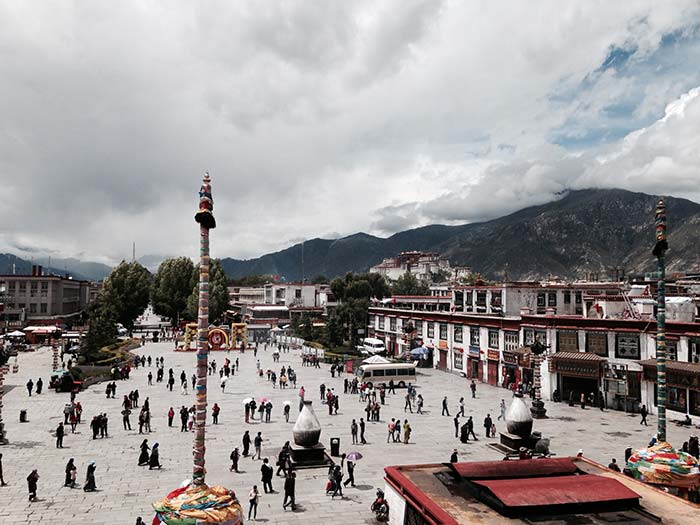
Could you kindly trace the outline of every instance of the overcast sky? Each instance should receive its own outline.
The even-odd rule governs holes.
[[[429,223],[461,223],[493,218],[531,204],[542,204],[568,188],[615,187],[700,199],[700,5],[697,0],[660,2],[386,1],[250,1],[0,1],[0,16],[0,249],[23,256],[42,253],[111,262],[130,257],[132,240],[139,254],[197,255],[198,236],[193,216],[203,171],[211,172],[218,228],[212,233],[212,256],[247,258],[282,248],[303,238],[334,237],[361,231],[382,235]]]

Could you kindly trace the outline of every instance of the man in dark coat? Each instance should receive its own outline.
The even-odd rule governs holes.
[[[65,430],[62,422],[60,422],[56,430],[56,448],[63,448],[63,439],[65,434]]]
[[[265,493],[273,493],[272,483],[273,473],[273,468],[269,464],[268,458],[263,458],[263,464],[261,467],[261,479]]]
[[[248,429],[244,433],[242,440],[243,448],[243,455],[244,457],[249,455],[249,449],[251,444],[251,440]]]
[[[489,413],[484,420],[484,422],[485,434],[487,438],[491,437],[491,434],[492,420]]]
[[[37,471],[38,470],[34,469],[27,478],[28,486],[29,497],[29,501],[35,501],[37,496],[37,488],[39,476]]]
[[[296,476],[294,472],[291,472],[286,475],[284,486],[284,494],[283,509],[290,505],[293,512],[296,509],[295,502],[295,478]]]

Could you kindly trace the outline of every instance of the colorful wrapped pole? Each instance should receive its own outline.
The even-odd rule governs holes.
[[[194,220],[200,225],[200,252],[199,285],[198,321],[197,332],[197,365],[195,395],[195,433],[193,449],[193,456],[194,464],[192,482],[194,486],[203,485],[205,481],[205,433],[207,398],[208,339],[209,313],[209,230],[216,227],[216,223],[213,213],[213,202],[209,174],[205,173],[199,195],[199,208]]]
[[[657,257],[658,277],[658,298],[656,348],[657,370],[657,409],[658,413],[657,438],[659,442],[666,442],[666,403],[667,399],[666,382],[666,347],[665,324],[665,253],[668,247],[667,240],[667,233],[666,214],[664,200],[660,199],[657,205],[655,215],[655,233],[656,243],[652,253]]]
[[[208,487],[205,482],[205,433],[207,398],[207,391],[209,304],[208,298],[209,286],[209,230],[216,227],[214,216],[209,173],[205,173],[199,195],[199,208],[194,220],[200,225],[200,247],[199,292],[197,334],[197,365],[195,391],[195,434],[193,446],[193,468],[192,481],[171,492],[164,498],[153,504],[156,514],[153,520],[153,525],[165,524],[174,525],[195,525],[206,524],[237,525],[243,522],[243,513],[242,508],[233,490],[218,486]]]

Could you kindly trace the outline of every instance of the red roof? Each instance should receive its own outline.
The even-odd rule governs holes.
[[[609,502],[622,502],[632,500],[639,500],[640,496],[615,479],[593,475],[573,475],[568,476],[530,478],[525,482],[521,479],[506,479],[475,481],[473,483],[487,489],[507,507],[551,507],[555,505],[566,505]],[[513,463],[522,463],[522,461],[513,461]]]
[[[577,472],[577,467],[570,458],[549,458],[545,459],[522,460],[516,461],[496,461],[456,463],[449,465],[462,477],[472,479],[486,479],[538,477],[557,474],[572,474]]]

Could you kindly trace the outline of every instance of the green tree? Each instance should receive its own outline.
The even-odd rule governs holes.
[[[212,323],[219,321],[228,309],[229,303],[228,280],[219,259],[211,259],[209,269],[209,322]],[[199,264],[195,268],[190,286],[191,292],[187,302],[187,314],[190,319],[197,319],[198,311],[198,302]]]
[[[392,295],[430,295],[430,290],[429,285],[417,279],[414,275],[409,272],[407,272],[398,278],[391,286]]]
[[[321,274],[316,276],[311,280],[311,284],[327,284],[331,281],[324,275]]]
[[[165,259],[160,265],[154,277],[151,289],[151,302],[155,313],[162,316],[169,317],[174,327],[179,319],[186,311],[188,304],[188,299],[192,291],[192,281],[195,270],[193,262],[187,257]]]
[[[101,295],[88,307],[88,329],[83,344],[82,352],[87,363],[92,362],[98,357],[100,349],[117,341],[116,319],[114,313],[108,306]]]
[[[102,288],[101,295],[105,305],[114,316],[117,322],[122,323],[127,329],[131,330],[137,317],[143,313],[149,303],[150,293],[151,275],[146,268],[137,262],[126,262],[122,261],[105,280]]]
[[[356,274],[349,273],[342,278],[336,278],[331,283],[331,290],[340,302],[335,314],[337,318],[332,320],[327,327],[327,338],[335,342],[339,341],[349,341],[352,348],[354,349],[359,339],[358,329],[366,329],[368,308],[371,298],[382,299],[390,294],[390,289],[384,277],[379,274],[370,273]]]

